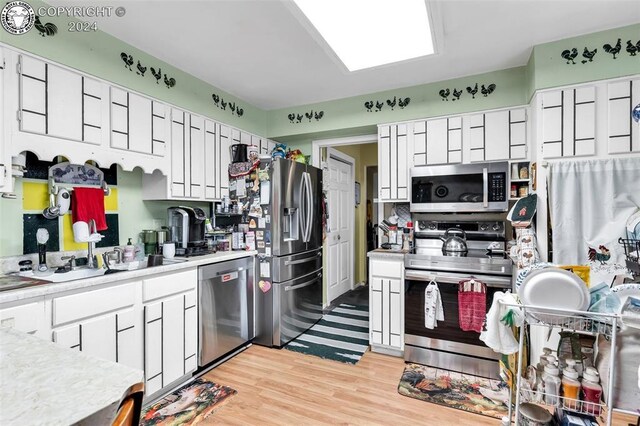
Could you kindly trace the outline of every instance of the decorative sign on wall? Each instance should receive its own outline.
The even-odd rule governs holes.
[[[408,97],[405,98],[394,96],[393,99],[387,99],[386,101],[382,101],[376,100],[375,102],[372,100],[364,102],[364,105],[368,113],[373,111],[377,112],[381,111],[385,104],[389,106],[392,111],[397,106],[403,109],[408,106],[410,102],[410,98]],[[375,110],[373,109],[375,105]]]
[[[232,115],[237,115],[238,117],[242,117],[244,113],[244,109],[242,108],[234,102],[228,102],[226,101],[218,95],[214,93],[212,96],[213,101],[215,106],[225,111],[227,110],[228,105]]]
[[[311,110],[311,111],[303,113],[304,114],[289,113],[287,116],[291,124],[298,124],[302,122],[303,118],[307,118],[310,123],[314,118],[317,122],[324,117],[324,111],[315,111]]]
[[[35,16],[34,26],[38,31],[42,37],[49,36],[53,36],[57,33],[58,29],[56,25],[50,22],[43,24],[40,20],[40,16]]]
[[[612,59],[616,59],[620,53],[622,48],[622,41],[619,37],[614,45],[607,43],[602,46],[603,51],[611,55]],[[574,47],[562,51],[560,55],[566,62],[566,64],[575,65],[579,50]],[[582,52],[582,59],[579,61],[583,64],[593,62],[594,58],[598,51],[597,48],[590,49],[587,45]],[[631,40],[627,40],[625,49],[629,56],[636,56],[639,51],[640,53],[640,39],[634,44]]]
[[[474,99],[479,89],[482,95],[486,97],[495,91],[496,87],[496,84],[492,83],[485,86],[485,84],[480,85],[480,90],[477,83],[472,87],[470,86],[466,87],[466,92],[472,96],[472,99]],[[459,89],[455,87],[452,90],[449,88],[442,89],[438,92],[440,96],[442,101],[449,101],[449,96],[453,95],[452,96],[452,101],[460,100],[460,99],[464,92],[462,88]]]
[[[129,69],[129,71],[133,71],[132,66],[135,62],[133,56],[125,52],[121,52],[120,56],[125,65],[125,68]],[[144,77],[148,67],[143,65],[138,59],[136,66],[136,74],[142,77]],[[161,69],[162,68],[155,69],[152,67],[150,67],[151,74],[155,79],[157,84],[158,84],[163,75]],[[175,78],[171,77],[164,73],[164,82],[167,88],[171,88],[175,86],[176,82]]]

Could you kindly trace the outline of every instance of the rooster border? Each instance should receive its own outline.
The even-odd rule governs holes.
[[[480,94],[484,97],[487,97],[493,93],[494,93],[498,85],[494,83],[485,84],[481,84],[479,89],[479,83],[476,82],[474,86],[466,86],[466,92],[471,95],[471,99],[476,99],[476,95],[480,90]],[[452,102],[459,101],[464,93],[464,86],[460,86],[460,90],[455,86],[452,91],[450,88],[444,88],[439,90],[438,93],[442,101],[449,101],[449,96],[453,94]]]
[[[298,113],[293,112],[288,114],[287,117],[291,125],[292,124],[302,124],[304,118],[308,119],[308,122],[311,122],[313,118],[317,121],[321,120],[324,116],[324,111],[314,111],[312,110],[308,112]]]
[[[602,45],[602,50],[607,54],[606,57],[616,60],[622,52],[623,49],[622,38],[618,37],[616,42],[612,44],[606,43]],[[560,56],[566,63],[568,65],[577,65],[576,61],[580,50],[574,46],[561,51]],[[587,46],[585,46],[582,51],[582,59],[579,60],[582,65],[594,62],[594,58],[598,52],[598,48],[597,47],[592,50]],[[640,58],[640,40],[636,41],[635,44],[630,39],[626,41],[626,46],[624,49],[630,57],[636,57]]]
[[[411,98],[407,97],[403,98],[402,96],[394,96],[393,99],[379,100],[373,100],[365,101],[363,104],[367,112],[380,112],[386,103],[391,109],[393,111],[396,105],[402,110],[410,104]],[[373,109],[375,105],[375,110]]]
[[[231,115],[237,115],[238,117],[242,117],[244,113],[244,108],[236,104],[236,102],[226,101],[217,94],[212,92],[211,97],[213,102],[216,107],[222,109],[220,110],[226,111],[228,106],[230,112],[231,110]]]
[[[156,80],[156,84],[160,84],[160,80],[163,76],[161,68],[148,67],[141,64],[140,60],[137,60],[136,69],[136,74],[142,77],[145,77],[145,74],[148,68],[150,68],[150,72],[152,76]],[[131,67],[135,61],[132,55],[125,52],[121,52],[120,55],[121,60],[125,63],[125,68],[132,72],[134,71]],[[176,78],[168,76],[165,72],[164,77],[164,82],[168,90],[172,88],[176,85]]]

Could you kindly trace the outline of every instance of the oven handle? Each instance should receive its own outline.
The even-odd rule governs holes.
[[[405,280],[423,281],[426,282],[433,280],[438,283],[457,284],[461,281],[467,279],[474,278],[485,283],[488,287],[507,288],[512,288],[511,277],[509,276],[495,276],[478,274],[472,275],[468,274],[440,273],[432,271],[405,270]]]

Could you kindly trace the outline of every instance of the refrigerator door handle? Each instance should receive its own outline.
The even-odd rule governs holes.
[[[292,286],[285,286],[283,290],[288,291],[297,290],[302,288],[307,287],[317,282],[320,277],[322,277],[322,273],[318,273],[316,277],[317,278],[312,279],[303,283]]]
[[[311,238],[312,228],[314,216],[313,199],[313,190],[310,173],[306,173],[307,191],[307,203],[308,209],[307,216],[307,235],[306,242],[309,242]]]
[[[305,177],[304,172],[301,177],[300,184],[300,205],[299,226],[301,230],[302,236],[302,241],[306,243],[306,214],[307,216],[306,207],[306,192]]]

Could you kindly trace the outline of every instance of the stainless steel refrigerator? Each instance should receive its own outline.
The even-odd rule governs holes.
[[[256,247],[259,253],[256,262],[256,335],[254,342],[268,346],[283,346],[315,324],[322,316],[323,283],[322,256],[322,171],[314,167],[283,159],[277,159],[261,163],[258,177],[260,181],[260,192],[254,195],[251,211],[256,237]]]

